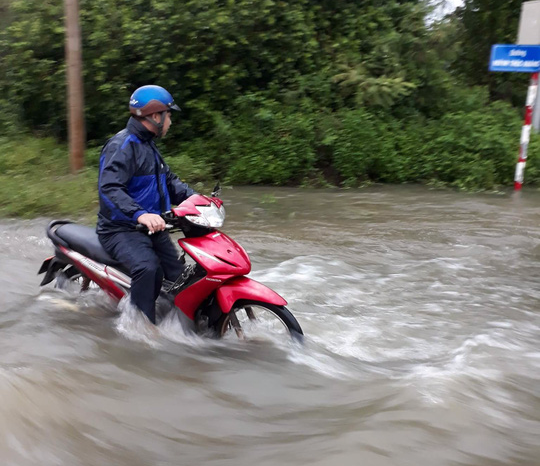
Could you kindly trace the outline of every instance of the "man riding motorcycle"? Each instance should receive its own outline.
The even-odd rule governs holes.
[[[181,182],[164,161],[153,140],[165,136],[171,126],[171,112],[180,110],[167,90],[154,84],[138,88],[132,95],[129,104],[131,116],[125,128],[106,142],[101,153],[99,179],[98,183],[100,208],[98,215],[97,230],[100,243],[109,254],[128,269],[132,278],[131,289],[131,303],[144,313],[155,325],[155,301],[159,295],[163,278],[174,282],[184,270],[184,264],[178,260],[178,253],[165,229],[165,222],[159,214],[171,209],[171,203],[179,204],[195,193],[186,183]],[[146,225],[151,235],[136,230],[137,224]]]

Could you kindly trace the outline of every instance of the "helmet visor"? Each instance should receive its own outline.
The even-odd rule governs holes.
[[[167,105],[170,110],[181,111],[180,107],[174,103],[174,101]]]

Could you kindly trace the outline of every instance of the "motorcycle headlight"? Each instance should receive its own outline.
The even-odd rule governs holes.
[[[201,215],[186,215],[185,218],[194,224],[205,227],[210,227],[208,220],[203,216]]]
[[[223,225],[225,217],[225,209],[223,205],[219,208],[212,202],[209,206],[199,206],[195,207],[200,211],[200,215],[186,215],[185,218],[196,225],[197,225],[209,228],[219,228]]]

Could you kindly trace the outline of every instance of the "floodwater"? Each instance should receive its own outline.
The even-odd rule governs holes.
[[[282,465],[455,466],[540,465],[540,192],[531,189],[520,194],[467,194],[423,188],[390,186],[346,191],[249,188],[223,190],[228,216],[223,230],[244,245],[253,260],[252,276],[285,296],[307,335],[304,347],[288,342],[213,341],[185,333],[177,321],[167,320],[154,332],[128,306],[122,314],[97,290],[84,295],[51,287],[40,290],[36,270],[52,250],[43,230],[48,220],[0,221],[0,463],[5,466],[154,465]]]

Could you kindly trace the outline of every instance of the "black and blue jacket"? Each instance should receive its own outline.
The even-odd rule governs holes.
[[[115,135],[106,143],[101,152],[99,178],[98,182],[100,209],[98,214],[97,233],[102,234],[133,230],[137,224],[138,217],[145,213],[159,214],[171,209],[171,202],[179,204],[195,192],[171,172],[161,156],[153,140],[155,135],[134,118],[130,118],[126,128]]]

